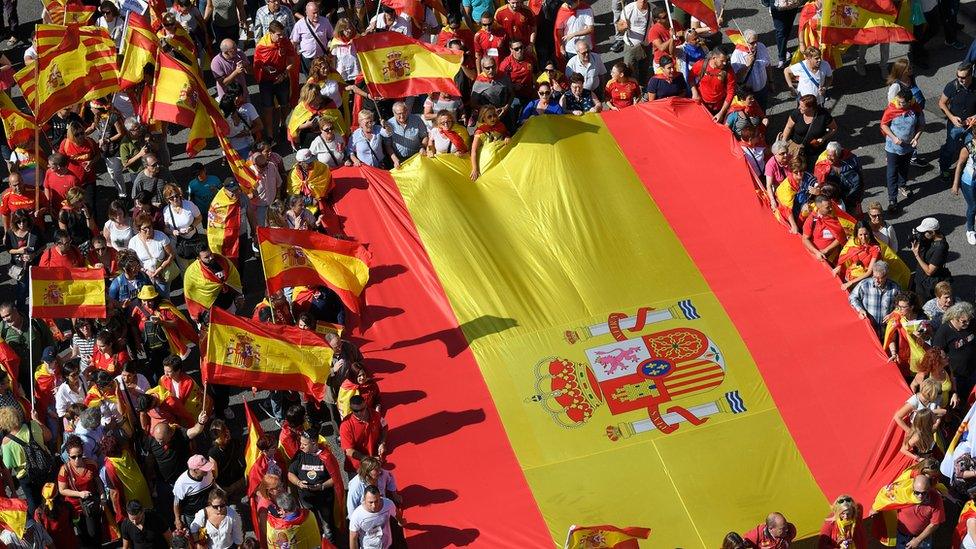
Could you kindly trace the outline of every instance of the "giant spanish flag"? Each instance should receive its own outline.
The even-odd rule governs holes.
[[[442,47],[422,42],[396,32],[385,31],[361,36],[352,41],[363,72],[364,79],[371,94],[382,97],[397,98],[439,91],[456,96],[461,95],[453,79],[461,67],[462,55]]]
[[[371,255],[360,243],[350,240],[343,240],[311,231],[259,227],[257,233],[269,294],[284,288],[302,285],[324,285],[336,292],[346,307],[355,312],[360,311],[360,297],[369,279],[369,266]]]
[[[910,26],[905,17],[899,17],[898,5],[891,0],[823,0],[820,41],[825,44],[850,44],[865,45],[895,42],[910,42],[914,40]],[[906,13],[912,11],[907,8]]]
[[[210,382],[242,387],[258,386],[267,389],[291,390],[313,395],[319,399],[324,398],[325,384],[332,358],[333,351],[324,338],[315,332],[294,327],[255,322],[216,308],[211,310],[211,322],[209,327],[206,354],[201,373],[204,379]]]
[[[690,100],[671,99],[598,115],[534,117],[504,146],[494,143],[484,150],[482,177],[472,184],[468,160],[448,155],[414,157],[392,172],[357,167],[336,170],[336,209],[345,233],[368,246],[374,257],[360,327],[366,368],[382,373],[391,462],[400,483],[436,487],[449,493],[449,503],[408,508],[410,546],[555,547],[573,524],[639,525],[652,531],[644,547],[712,548],[728,531],[754,528],[772,509],[784,512],[805,537],[818,532],[834,498],[843,492],[868,502],[905,468],[897,436],[888,431],[892,411],[910,395],[885,358],[869,326],[853,312],[831,272],[807,253],[756,198],[750,174],[731,133]],[[700,151],[709,161],[696,163],[689,179],[688,151]],[[872,387],[852,398],[851,387]]]
[[[45,123],[60,109],[74,104],[80,101],[97,99],[119,89],[116,45],[104,28],[91,26],[75,27],[70,28],[58,25],[37,25],[36,34],[39,46],[39,58],[18,71],[14,77],[21,89],[27,104],[33,109],[37,123]],[[44,48],[43,44],[57,41],[56,45]]]
[[[106,317],[105,282],[103,269],[86,268],[32,267],[30,271],[31,282],[30,287],[32,317],[40,318],[102,318]]]

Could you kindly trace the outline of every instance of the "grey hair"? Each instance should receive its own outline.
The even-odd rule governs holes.
[[[406,103],[403,101],[396,101],[392,106],[391,110],[393,110],[399,107],[406,109],[407,107]]]
[[[782,152],[787,152],[789,149],[789,143],[785,140],[777,140],[772,144],[771,148],[771,152],[775,154]]]
[[[101,422],[102,416],[100,409],[96,407],[85,409],[80,415],[79,420],[80,424],[87,430],[93,430],[98,428]]]
[[[291,493],[284,491],[276,497],[275,502],[282,512],[287,513],[294,512],[297,508],[297,503],[295,497]]]
[[[225,38],[227,39],[222,40],[220,44],[220,50],[222,53],[229,52],[236,50],[237,46],[234,40],[229,38]]]
[[[945,322],[962,318],[973,318],[974,314],[974,306],[968,302],[963,301],[959,301],[948,308],[943,316],[944,323]]]
[[[712,59],[721,56],[725,58],[726,54],[721,48],[717,47],[710,50],[707,55],[707,59],[711,60]]]
[[[839,142],[833,141],[827,144],[826,149],[829,152],[836,154],[840,154],[843,149]]]
[[[140,121],[135,117],[130,117],[125,120],[124,125],[125,129],[131,132],[135,131],[141,127]]]
[[[877,260],[874,264],[872,268],[872,272],[880,274],[887,274],[889,270],[888,263],[882,260]]]
[[[752,39],[757,39],[757,34],[755,30],[751,29],[746,29],[742,34],[744,39],[748,42]]]

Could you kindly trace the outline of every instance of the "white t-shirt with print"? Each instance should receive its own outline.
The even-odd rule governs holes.
[[[392,543],[392,538],[389,525],[391,516],[395,514],[396,508],[392,501],[383,496],[382,501],[383,505],[379,512],[374,513],[367,511],[362,504],[349,516],[350,530],[359,534],[360,549],[388,549]]]

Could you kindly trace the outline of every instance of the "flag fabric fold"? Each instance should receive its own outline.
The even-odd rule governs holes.
[[[239,247],[241,224],[241,201],[240,197],[231,196],[226,190],[222,189],[216,193],[207,214],[207,233],[208,245],[212,252],[224,256],[236,264],[239,254]]]
[[[231,146],[229,141],[225,136],[218,134],[217,136],[227,162],[234,177],[245,194],[250,196],[258,184],[258,178],[246,160],[241,158],[238,152]]]
[[[0,497],[0,527],[11,530],[19,537],[23,537],[26,529],[27,513],[27,504],[25,499]]]
[[[895,42],[910,42],[914,40],[911,29],[906,27],[903,18],[899,17],[899,8],[890,0],[823,0],[820,36],[821,43],[839,45],[866,45]],[[910,12],[910,7],[906,12]]]
[[[360,310],[360,296],[368,281],[371,255],[360,243],[350,240],[342,240],[314,232],[261,227],[256,230],[269,294],[286,287],[305,285],[313,286],[324,285],[336,292],[346,307],[355,312]]]
[[[144,69],[154,62],[158,47],[157,37],[145,17],[135,12],[129,12],[127,22],[126,32],[122,46],[123,57],[119,73],[119,83],[121,89],[127,89],[142,82],[144,78]]]
[[[714,0],[672,0],[673,5],[680,8],[706,25],[713,30],[717,30],[719,26],[715,8]]]
[[[320,399],[325,398],[325,383],[330,369],[322,366],[331,363],[333,352],[326,340],[315,332],[294,327],[261,323],[238,317],[220,309],[211,310],[211,315],[206,352],[201,374],[207,382],[242,387],[260,386],[267,389],[292,390],[308,394]]]
[[[631,527],[623,528],[609,525],[587,526],[572,525],[569,530],[564,549],[639,549],[638,539],[647,539],[651,532],[649,528]]]
[[[2,121],[4,132],[7,138],[8,144],[11,148],[15,148],[26,143],[33,138],[36,130],[36,126],[33,117],[20,111],[14,104],[6,92],[0,90],[0,118]]]
[[[29,106],[33,109],[37,123],[47,122],[58,110],[84,100],[95,100],[119,89],[119,74],[116,60],[117,54],[115,43],[104,28],[91,26],[71,27],[56,25],[38,25],[36,33],[39,46],[38,59],[17,72],[14,76]],[[56,45],[45,46],[55,41]]]
[[[32,267],[30,271],[31,305],[32,316],[38,318],[106,318],[106,290],[103,270],[99,268],[84,268],[70,269],[55,267]]]
[[[454,95],[461,95],[453,79],[461,67],[462,55],[446,48],[424,43],[398,33],[386,31],[357,37],[353,41],[368,89],[372,95],[384,97],[403,97],[439,91]]]
[[[171,122],[191,129],[187,142],[186,151],[188,156],[192,157],[205,147],[207,138],[229,134],[229,127],[198,71],[193,67],[165,52],[159,50],[153,90],[149,100],[149,109],[150,117],[157,120]]]
[[[191,318],[196,320],[202,312],[210,309],[226,286],[242,293],[242,285],[239,272],[234,264],[224,257],[215,254],[214,258],[226,275],[225,279],[219,279],[203,266],[199,260],[195,261],[188,266],[184,273],[184,294],[188,312]]]

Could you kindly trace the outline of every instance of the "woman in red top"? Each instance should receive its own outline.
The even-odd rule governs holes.
[[[843,281],[842,287],[848,291],[861,281],[871,277],[873,265],[881,256],[881,250],[870,227],[862,220],[855,226],[853,242],[845,246],[838,260],[838,264],[834,271],[835,275],[840,275]]]
[[[83,456],[83,444],[81,438],[75,435],[70,435],[65,444],[65,450],[68,457],[66,464],[62,466],[58,474],[58,491],[73,508],[82,546],[92,546],[100,543],[101,517],[101,489],[96,465]],[[97,510],[90,519],[83,511],[82,500],[95,501],[89,505],[89,510]]]
[[[116,350],[118,346],[114,335],[109,330],[102,330],[96,337],[96,344],[91,357],[91,367],[87,373],[88,378],[94,374],[93,370],[102,370],[107,372],[113,376],[118,375],[121,371],[123,366],[131,359],[125,350]]]
[[[485,144],[496,141],[503,140],[503,144],[507,144],[509,140],[509,133],[507,129],[498,117],[496,107],[489,105],[482,107],[479,113],[476,129],[472,139],[471,150],[471,163],[472,169],[470,177],[472,181],[477,180],[480,175],[480,152]]]
[[[59,152],[68,158],[68,168],[79,180],[82,186],[94,185],[96,176],[93,165],[99,156],[99,149],[96,142],[85,134],[81,122],[73,121],[67,127],[67,137],[60,143]]]
[[[611,78],[606,85],[606,95],[607,101],[605,104],[612,110],[618,110],[630,106],[639,102],[641,93],[640,88],[636,81],[631,76],[631,71],[628,65],[622,62],[616,62],[611,69]]]
[[[57,487],[54,483],[46,483],[42,489],[43,503],[35,510],[34,520],[41,524],[54,541],[54,547],[79,547],[79,541],[73,527],[72,520],[73,509],[58,492]]]
[[[832,506],[832,514],[825,521],[821,530],[818,543],[818,549],[860,549],[868,547],[867,535],[861,515],[861,506],[855,502],[850,495],[842,495],[837,498]]]
[[[735,78],[727,65],[727,57],[725,53],[717,49],[711,51],[706,58],[698,61],[692,68],[689,76],[693,99],[705,106],[713,114],[713,118],[718,124],[723,122],[734,96],[735,86]]]
[[[108,246],[103,235],[98,235],[92,238],[90,247],[85,255],[85,261],[87,266],[91,268],[99,268],[103,269],[106,279],[112,278],[116,275],[120,274],[118,263],[118,251]]]

